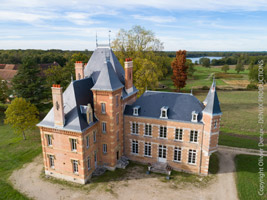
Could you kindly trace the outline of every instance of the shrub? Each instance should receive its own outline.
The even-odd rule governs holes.
[[[256,84],[252,83],[251,83],[247,85],[247,89],[249,90],[258,89],[258,86]]]

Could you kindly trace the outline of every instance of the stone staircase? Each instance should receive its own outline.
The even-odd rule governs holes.
[[[167,169],[166,171],[167,163],[155,162],[157,163],[153,163],[151,169],[152,172],[164,174],[168,174]]]
[[[122,156],[117,162],[116,168],[118,168],[125,169],[129,163],[129,159],[125,156]]]
[[[107,169],[105,167],[99,166],[94,170],[94,171],[92,175],[93,176],[99,176],[103,174],[104,174]]]

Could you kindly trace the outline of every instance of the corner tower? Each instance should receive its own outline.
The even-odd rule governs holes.
[[[98,127],[100,140],[98,148],[98,152],[99,164],[113,171],[116,167],[117,162],[123,154],[123,126],[122,122],[123,116],[123,108],[121,98],[122,94],[122,90],[124,86],[120,81],[117,76],[113,68],[111,63],[109,61],[105,61],[102,65],[101,71],[95,84],[92,89],[94,98],[94,109],[96,117],[99,121]]]
[[[200,173],[205,175],[208,174],[209,160],[212,153],[217,151],[218,145],[219,132],[221,116],[222,114],[219,101],[216,90],[216,84],[215,79],[214,79],[208,94],[206,98],[203,103],[205,107],[202,112],[203,115],[202,120],[204,124],[203,143],[203,149],[201,162]]]

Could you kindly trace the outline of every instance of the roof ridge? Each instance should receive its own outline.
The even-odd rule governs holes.
[[[175,94],[182,94],[186,95],[195,96],[190,93],[174,92],[163,91],[159,91],[147,90],[144,92],[151,92],[158,93],[162,93]]]

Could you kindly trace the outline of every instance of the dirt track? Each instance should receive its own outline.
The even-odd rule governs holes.
[[[180,199],[193,200],[226,200],[224,199],[234,200],[238,199],[237,196],[234,174],[235,169],[234,160],[235,153],[222,149],[219,151],[220,163],[220,169],[215,181],[207,187],[203,188],[198,188],[194,186],[186,187],[182,189],[175,189],[168,187],[168,185],[157,178],[149,178],[125,180],[112,183],[114,194],[99,189],[99,187],[88,192],[75,189],[71,189],[68,187],[51,183],[40,178],[40,174],[43,168],[41,156],[37,157],[33,162],[26,165],[21,169],[14,171],[10,179],[15,188],[33,199],[42,200],[52,199],[65,200],[69,199],[74,200],[97,200],[129,200],[133,199],[146,200],[176,200]]]

